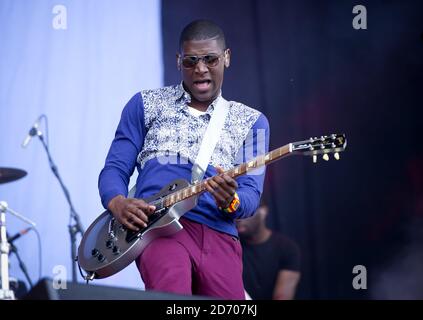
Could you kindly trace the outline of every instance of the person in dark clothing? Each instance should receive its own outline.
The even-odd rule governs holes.
[[[294,299],[297,286],[300,279],[300,250],[297,244],[286,236],[271,230],[266,225],[266,217],[268,213],[268,207],[263,204],[257,209],[256,214],[249,218],[237,220],[237,227],[241,240],[243,251],[243,278],[245,291],[253,300],[290,300]]]

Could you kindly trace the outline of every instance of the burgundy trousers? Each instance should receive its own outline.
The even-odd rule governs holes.
[[[208,227],[181,217],[180,221],[184,228],[175,234],[170,236],[155,239],[147,246],[140,257],[136,261],[138,269],[145,284],[146,290],[151,290],[181,294],[198,295],[227,299],[245,300],[242,276],[242,248],[238,239],[228,234],[219,232]]]

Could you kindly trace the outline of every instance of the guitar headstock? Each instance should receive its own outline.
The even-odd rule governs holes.
[[[336,160],[339,160],[339,153],[345,150],[347,143],[346,139],[345,134],[333,134],[324,136],[311,138],[307,140],[303,141],[295,142],[291,144],[291,153],[299,153],[308,156],[313,156],[313,162],[317,162],[317,155],[323,154],[323,159],[327,161],[329,160],[329,154],[333,153]]]

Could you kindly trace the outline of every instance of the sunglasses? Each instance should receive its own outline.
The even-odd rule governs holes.
[[[225,55],[225,51],[223,53],[219,55],[215,54],[209,54],[201,56],[185,56],[181,59],[181,63],[183,67],[187,69],[191,69],[194,68],[201,60],[207,67],[211,68],[216,67],[219,63],[220,59]]]

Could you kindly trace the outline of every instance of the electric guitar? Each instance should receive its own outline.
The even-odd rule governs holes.
[[[90,226],[84,234],[79,247],[77,260],[80,267],[87,273],[84,277],[86,281],[108,277],[122,270],[137,258],[151,241],[158,237],[174,234],[183,228],[179,220],[185,213],[195,207],[197,203],[197,196],[206,192],[205,183],[207,179],[193,185],[183,179],[178,179],[163,187],[161,191],[154,195],[142,200],[156,207],[155,211],[149,218],[147,226],[136,232],[128,229],[114,218],[111,212],[107,210],[100,215]],[[347,141],[344,134],[334,134],[317,138],[312,138],[308,140],[290,143],[235,167],[225,172],[225,173],[234,178],[271,163],[290,155],[304,155],[313,157],[313,162],[317,162],[317,155],[323,154],[323,160],[329,160],[329,154],[334,154],[335,159],[339,160],[339,152],[345,150]]]

